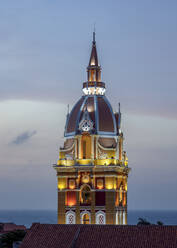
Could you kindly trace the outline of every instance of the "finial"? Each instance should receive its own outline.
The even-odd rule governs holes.
[[[95,29],[95,24],[94,22],[94,26],[93,37],[93,43],[95,43],[95,35],[96,27]]]
[[[120,112],[120,101],[118,104],[119,114]]]

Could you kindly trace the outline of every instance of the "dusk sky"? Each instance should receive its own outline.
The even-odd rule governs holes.
[[[127,0],[123,1],[117,0],[64,1],[54,0],[7,0],[0,2],[0,209],[57,209],[57,182],[56,173],[52,166],[58,160],[58,151],[64,140],[63,135],[68,103],[72,107],[82,94],[82,84],[86,79],[86,68],[89,61],[94,23],[96,27],[96,38],[99,61],[102,67],[102,79],[106,84],[106,94],[116,112],[120,101],[122,114],[122,128],[125,138],[125,144],[124,148],[127,152],[129,165],[132,169],[129,175],[128,188],[128,209],[177,209],[177,0]]]

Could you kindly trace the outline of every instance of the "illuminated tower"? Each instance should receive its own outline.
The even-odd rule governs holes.
[[[125,150],[123,152],[123,134],[121,130],[121,119],[120,104],[118,111],[114,113],[112,108],[108,100],[105,95],[105,83],[101,81],[101,68],[98,61],[95,38],[95,31],[93,35],[92,49],[89,64],[87,68],[87,73],[88,81],[83,83],[83,95],[74,106],[71,112],[67,114],[64,136],[65,138],[64,146],[59,150],[59,159],[57,163],[54,167],[57,173],[58,183],[58,224],[127,224],[127,180],[130,169],[128,166],[128,161]]]

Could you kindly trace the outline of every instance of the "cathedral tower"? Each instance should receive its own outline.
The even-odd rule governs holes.
[[[105,95],[105,83],[101,81],[101,68],[98,62],[95,37],[94,31],[90,60],[87,69],[87,81],[83,83],[83,96],[77,102],[70,113],[68,111],[66,122],[64,135],[65,139],[64,145],[59,152],[59,159],[57,163],[54,167],[57,173],[58,185],[58,224],[127,224],[127,180],[130,169],[128,166],[128,161],[125,150],[123,152],[123,143],[124,137],[121,128],[121,119],[120,104],[118,111],[114,113],[112,108],[108,100]]]

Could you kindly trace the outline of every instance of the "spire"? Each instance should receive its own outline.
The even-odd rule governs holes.
[[[88,81],[95,81],[100,82],[101,80],[101,68],[98,63],[98,59],[96,46],[95,33],[95,28],[94,28],[92,44],[92,48],[90,57],[89,64],[87,68],[88,77]]]
[[[83,85],[83,91],[85,95],[104,95],[105,93],[105,83],[103,82],[101,82],[101,67],[98,63],[98,59],[96,47],[95,32],[95,28],[94,28],[92,44],[92,48],[91,53],[89,64],[87,68],[87,82],[84,82]]]
[[[96,47],[95,34],[95,29],[93,33],[93,35],[92,48],[89,64],[89,66],[100,66],[98,64],[98,60]]]

